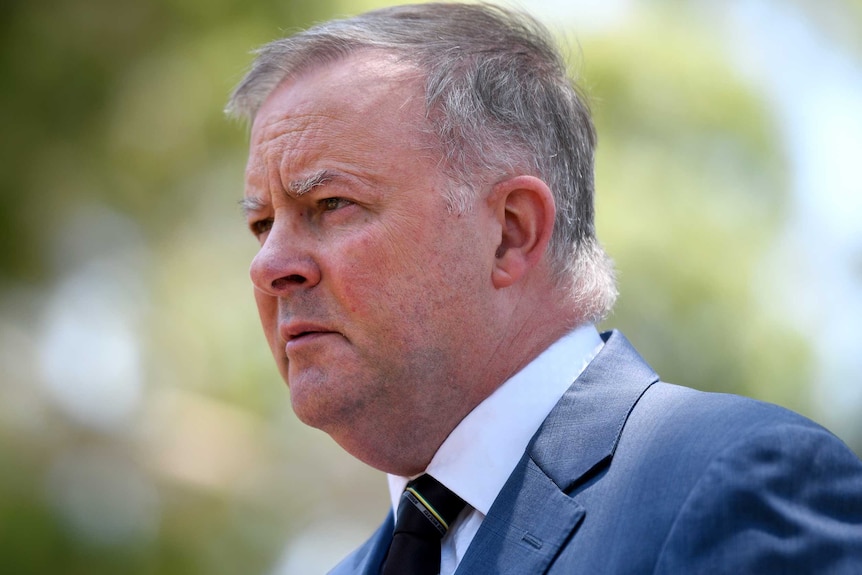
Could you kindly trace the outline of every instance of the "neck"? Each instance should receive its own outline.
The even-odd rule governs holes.
[[[500,293],[492,315],[483,330],[483,335],[452,364],[458,366],[457,371],[440,376],[448,383],[434,387],[438,390],[433,397],[425,397],[422,405],[401,406],[398,413],[389,411],[386,416],[389,421],[400,422],[386,430],[375,418],[345,418],[341,429],[326,430],[344,449],[367,464],[385,472],[408,477],[423,473],[442,443],[467,415],[512,376],[522,369],[557,340],[576,327],[577,312],[564,308],[567,299],[552,291],[516,292]]]

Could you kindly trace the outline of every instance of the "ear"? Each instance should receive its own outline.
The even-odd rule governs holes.
[[[501,231],[492,272],[492,283],[497,288],[509,287],[521,279],[528,271],[536,266],[545,254],[553,229],[556,209],[553,195],[547,185],[539,178],[522,175],[502,181],[495,185],[488,197],[488,201],[500,227]]]

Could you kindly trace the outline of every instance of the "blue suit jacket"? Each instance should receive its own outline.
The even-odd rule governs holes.
[[[663,383],[620,333],[603,334],[606,344],[545,420],[490,510],[457,570],[457,574],[531,575],[536,574],[694,574],[711,573],[754,574],[773,573],[862,574],[862,463],[843,443],[817,424],[779,407],[736,396],[705,393]],[[376,534],[332,571],[331,575],[377,574],[391,538],[393,523],[391,512]]]

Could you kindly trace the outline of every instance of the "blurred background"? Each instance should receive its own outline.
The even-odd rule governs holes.
[[[323,572],[370,532],[387,512],[385,479],[342,452],[326,435],[298,424],[258,328],[247,268],[256,248],[238,210],[247,141],[246,128],[225,120],[221,111],[229,92],[251,61],[250,49],[318,20],[359,12],[386,2],[322,0],[6,0],[0,13],[0,447],[0,571],[11,574],[216,574],[308,575]],[[605,327],[620,327],[666,380],[699,388],[744,394],[788,406],[828,426],[858,453],[862,453],[862,157],[862,0],[602,0],[524,0],[517,4],[544,20],[568,47],[573,71],[590,96],[599,132],[598,234],[618,264],[622,298]]]

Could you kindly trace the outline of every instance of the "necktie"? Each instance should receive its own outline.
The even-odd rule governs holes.
[[[464,501],[429,475],[423,475],[409,483],[402,496],[398,509],[393,538],[380,575],[438,575],[440,568],[440,542],[451,524],[466,505]]]

